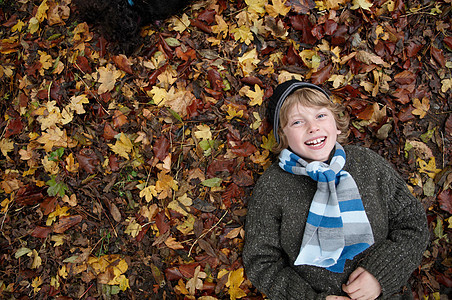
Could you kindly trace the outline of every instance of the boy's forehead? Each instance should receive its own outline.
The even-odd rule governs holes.
[[[296,102],[289,106],[287,112],[288,117],[301,115],[305,115],[308,112],[330,111],[328,107],[324,106],[306,105],[299,102]]]

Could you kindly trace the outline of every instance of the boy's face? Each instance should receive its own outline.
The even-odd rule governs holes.
[[[327,107],[307,107],[297,103],[289,110],[288,122],[283,131],[287,138],[289,146],[293,152],[308,161],[324,161],[328,160],[330,153],[334,149],[337,137],[340,132],[337,128],[335,119],[333,114]]]

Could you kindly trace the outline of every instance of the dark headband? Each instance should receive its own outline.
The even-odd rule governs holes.
[[[272,124],[273,122],[273,130],[275,138],[278,144],[280,140],[278,133],[279,121],[279,116],[280,110],[284,102],[290,94],[299,89],[305,88],[309,88],[317,90],[323,93],[329,100],[330,98],[326,91],[314,84],[305,82],[302,82],[298,80],[293,79],[280,84],[279,84],[274,91],[273,95],[270,98],[267,109],[267,116]]]

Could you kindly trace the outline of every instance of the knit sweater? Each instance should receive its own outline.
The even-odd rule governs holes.
[[[381,283],[382,293],[378,299],[405,299],[411,291],[402,296],[402,290],[409,277],[419,264],[428,242],[428,231],[425,210],[419,201],[412,196],[405,183],[385,159],[368,149],[356,146],[345,146],[347,160],[344,169],[352,175],[359,189],[365,210],[372,228],[375,244],[351,260],[347,260],[343,273],[334,273],[322,268],[307,265],[295,266],[294,262],[299,252],[309,208],[318,184],[307,176],[294,175],[284,171],[275,163],[267,169],[259,179],[254,189],[252,198],[248,204],[243,260],[247,276],[255,287],[272,299],[324,299],[329,295],[339,295],[348,296],[341,290],[341,285],[346,283],[351,273],[360,266],[372,274]]]

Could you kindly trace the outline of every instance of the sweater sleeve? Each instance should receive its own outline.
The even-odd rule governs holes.
[[[294,269],[289,266],[286,255],[281,247],[280,239],[281,217],[281,207],[274,201],[272,196],[276,191],[272,191],[271,184],[261,182],[256,185],[253,193],[253,197],[248,205],[248,210],[245,234],[245,244],[243,252],[243,260],[247,276],[253,284],[257,288],[271,299],[281,300],[300,299],[325,299],[327,295],[316,293],[311,287]]]
[[[386,199],[382,199],[386,204],[388,211],[388,234],[386,240],[373,246],[360,264],[365,269],[375,276],[381,285],[382,289],[382,295],[385,300],[393,294],[399,292],[401,287],[405,285],[412,272],[419,266],[421,260],[429,239],[429,233],[427,225],[425,210],[421,204],[411,193],[403,180],[388,163],[381,158],[380,164],[383,166],[383,171],[380,175],[384,180],[384,186],[386,186]]]

